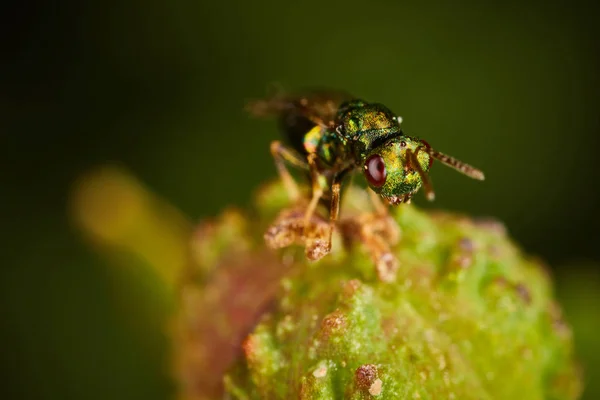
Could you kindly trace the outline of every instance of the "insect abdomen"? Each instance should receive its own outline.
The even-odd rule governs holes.
[[[289,143],[290,146],[300,153],[306,155],[307,152],[304,146],[304,140],[305,136],[309,131],[317,125],[310,120],[294,110],[290,110],[282,113],[279,122],[281,130]]]

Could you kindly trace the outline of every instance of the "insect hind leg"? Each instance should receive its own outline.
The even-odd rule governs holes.
[[[309,166],[303,158],[293,150],[287,147],[277,140],[271,143],[270,150],[275,162],[279,175],[290,198],[294,202],[298,201],[300,197],[300,192],[297,184],[288,169],[286,163],[292,165],[301,169],[308,170]]]

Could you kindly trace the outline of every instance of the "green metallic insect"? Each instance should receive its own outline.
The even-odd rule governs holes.
[[[362,170],[371,189],[392,205],[409,202],[414,194],[423,186],[428,200],[434,200],[434,193],[428,173],[435,159],[474,179],[483,180],[485,175],[479,170],[454,158],[432,149],[425,140],[405,135],[401,127],[401,118],[381,104],[368,102],[354,97],[346,93],[334,91],[313,91],[303,95],[289,95],[281,94],[251,103],[249,108],[250,112],[258,116],[274,116],[279,119],[280,127],[287,140],[287,145],[279,141],[272,142],[271,149],[279,174],[291,198],[296,201],[300,196],[298,188],[286,166],[288,164],[307,171],[312,185],[312,196],[305,210],[304,223],[306,228],[320,201],[327,201],[329,205],[329,222],[331,227],[324,252],[329,252],[331,244],[331,232],[339,215],[341,186],[344,176],[356,170]]]

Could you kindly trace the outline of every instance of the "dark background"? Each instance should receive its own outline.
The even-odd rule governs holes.
[[[121,166],[195,222],[216,213],[228,204],[247,205],[256,186],[276,175],[267,144],[278,136],[274,123],[250,119],[242,110],[245,100],[264,95],[269,84],[276,82],[291,90],[311,86],[342,88],[364,98],[384,103],[403,117],[405,132],[428,139],[432,146],[484,169],[487,180],[481,185],[439,165],[431,172],[438,199],[431,205],[417,195],[416,204],[499,218],[525,250],[546,260],[553,270],[558,294],[572,323],[588,383],[586,398],[600,397],[600,357],[594,336],[600,327],[600,223],[599,196],[600,73],[598,7],[584,2],[517,3],[501,2],[426,2],[372,1],[240,2],[134,1],[16,3],[1,12],[3,49],[0,70],[0,308],[2,352],[2,398],[113,399],[162,399],[173,390],[167,375],[168,347],[160,328],[168,313],[157,276],[140,267],[116,271],[108,258],[88,247],[68,217],[69,194],[75,178],[95,167],[113,162]]]

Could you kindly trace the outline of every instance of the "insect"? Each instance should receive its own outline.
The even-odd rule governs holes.
[[[303,209],[300,223],[289,225],[286,229],[299,231],[297,236],[304,238],[309,258],[318,259],[331,251],[331,235],[339,216],[342,181],[350,173],[361,169],[371,190],[391,205],[407,203],[422,186],[428,200],[434,200],[434,192],[428,173],[435,159],[473,179],[484,180],[484,174],[479,170],[452,157],[435,150],[424,140],[405,134],[401,127],[401,119],[384,105],[366,101],[340,91],[315,90],[299,95],[278,94],[266,99],[249,103],[249,111],[256,116],[272,116],[279,119],[280,128],[285,137],[285,142],[273,141],[270,149],[280,176],[291,199],[297,202],[301,197],[299,189],[287,166],[293,166],[307,172],[312,190],[310,199]],[[329,207],[329,229],[310,234],[311,221],[320,202],[326,202]],[[297,214],[295,221],[300,221]]]

